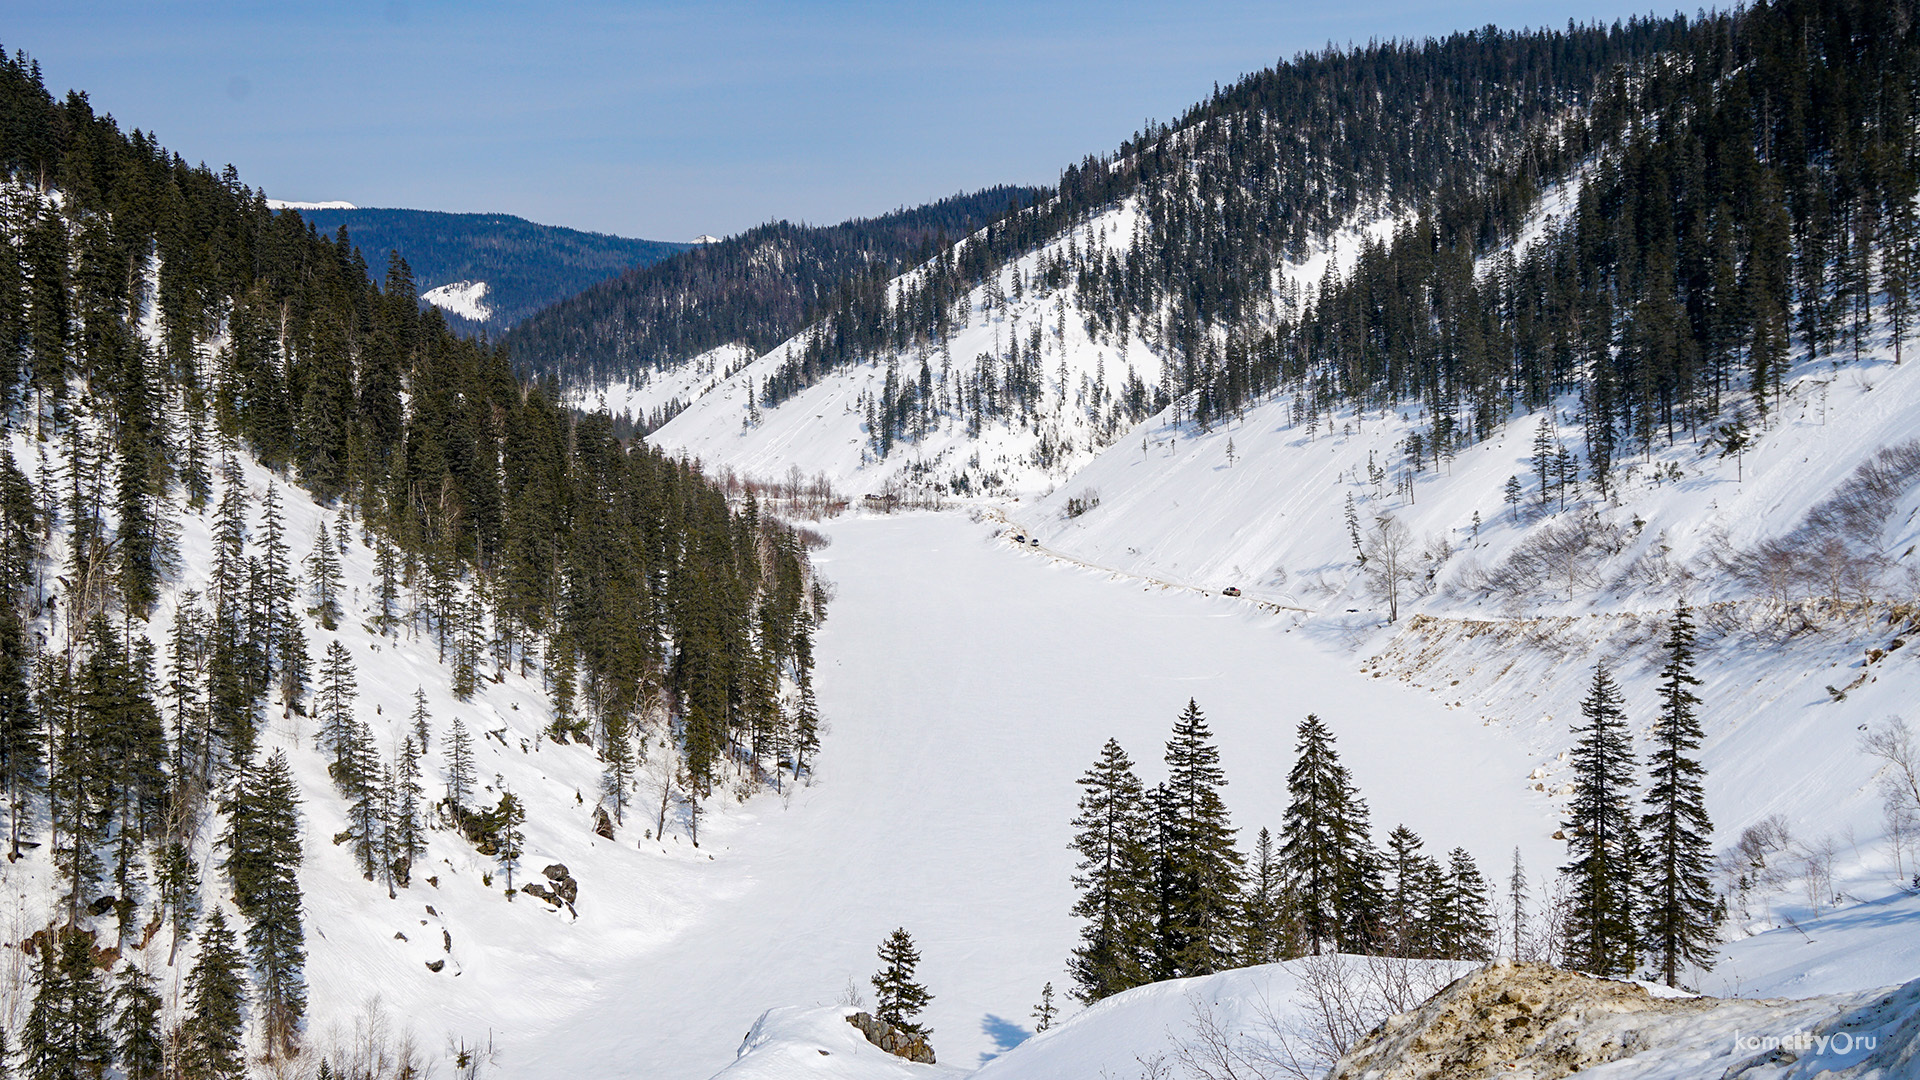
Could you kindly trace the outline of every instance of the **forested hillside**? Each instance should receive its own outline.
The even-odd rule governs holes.
[[[778,221],[716,243],[703,245],[657,265],[633,270],[529,318],[504,339],[522,369],[582,386],[667,368],[724,345],[746,345],[758,353],[772,348],[830,308],[836,289],[853,280],[886,280],[1018,206],[1031,206],[1038,193],[1026,187],[999,186],[876,217],[822,227]]]
[[[124,132],[78,92],[56,101],[19,52],[0,66],[0,630],[0,779],[7,796],[9,870],[32,970],[2,991],[0,1067],[19,1062],[31,1076],[234,1077],[252,1055],[287,1061],[307,1042],[306,1012],[343,1004],[310,999],[303,969],[323,943],[306,936],[302,889],[350,898],[416,885],[430,841],[499,862],[512,898],[514,867],[558,793],[476,771],[478,707],[524,714],[528,741],[584,744],[602,762],[601,809],[621,821],[643,756],[667,767],[655,829],[681,819],[696,841],[701,805],[719,782],[748,791],[782,767],[802,776],[814,746],[811,635],[824,607],[801,534],[662,453],[615,440],[606,417],[578,417],[511,373],[505,352],[453,335],[397,259],[376,284],[350,242],[328,238],[226,173],[188,165],[144,132]],[[396,672],[430,671],[404,731],[367,715],[408,715]],[[312,820],[338,822],[341,865]],[[483,732],[504,746],[514,721]]]
[[[628,238],[544,225],[506,214],[465,214],[403,209],[299,209],[298,213],[322,235],[333,236],[344,226],[353,244],[371,261],[382,266],[395,251],[407,262],[421,293],[459,283],[485,284],[481,310],[466,314],[443,309],[443,316],[457,333],[469,334],[484,329],[495,337],[537,311],[629,269],[654,264],[688,248],[689,244]]]

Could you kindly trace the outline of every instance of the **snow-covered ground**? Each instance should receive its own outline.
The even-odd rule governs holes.
[[[685,927],[627,963],[606,962],[583,974],[571,1017],[532,1036],[533,1057],[515,1057],[514,1075],[608,1075],[604,1062],[649,1062],[632,1075],[699,1078],[720,1069],[761,1012],[774,1005],[827,1006],[840,1001],[850,981],[870,1001],[876,946],[897,925],[912,931],[923,958],[919,974],[936,997],[926,1015],[942,1064],[973,1066],[1025,1040],[1043,983],[1068,988],[1064,964],[1076,938],[1069,843],[1078,779],[1108,736],[1117,737],[1152,779],[1175,714],[1196,697],[1219,737],[1234,822],[1248,833],[1280,824],[1295,724],[1310,711],[1328,719],[1379,823],[1407,822],[1441,849],[1464,844],[1491,867],[1518,845],[1541,868],[1555,855],[1547,800],[1524,783],[1529,761],[1481,721],[1351,670],[1281,618],[1195,595],[1152,589],[1016,551],[957,514],[838,520],[817,563],[839,590],[819,639],[821,708],[830,721],[817,782],[783,800],[764,796],[713,825],[701,848],[716,858],[684,886],[695,911]],[[606,1024],[609,1010],[633,1015],[632,1025]]]
[[[492,309],[486,302],[488,284],[484,281],[455,281],[432,289],[421,295],[421,299],[437,307],[473,321],[482,322],[492,317]]]

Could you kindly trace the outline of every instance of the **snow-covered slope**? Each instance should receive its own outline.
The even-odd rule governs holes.
[[[472,321],[483,322],[491,317],[492,311],[486,301],[489,285],[484,281],[462,281],[447,283],[421,294],[421,300]]]
[[[684,412],[650,438],[654,443],[755,476],[784,476],[792,466],[854,492],[877,492],[899,482],[944,491],[1015,496],[1050,491],[1110,445],[1138,442],[1131,429],[1146,410],[1129,406],[1129,387],[1138,401],[1150,400],[1166,379],[1164,351],[1137,323],[1122,331],[1099,330],[1073,286],[1045,289],[1042,269],[1073,250],[1092,257],[1124,259],[1141,227],[1137,208],[1129,201],[1098,215],[1078,229],[1023,256],[968,294],[959,328],[940,350],[918,349],[890,359],[833,371],[776,408],[762,409],[752,403],[755,392],[800,346],[799,337],[706,386]],[[884,457],[876,452],[868,424],[869,404],[881,397],[890,366],[899,381],[924,382],[948,414],[922,435],[894,445]],[[984,368],[1002,385],[1016,352],[1041,373],[1041,393],[1030,410],[972,427],[950,405]],[[1364,215],[1298,262],[1282,265],[1274,284],[1277,296],[1294,297],[1310,291],[1326,273],[1350,269],[1363,243],[1390,235],[1397,218]],[[681,368],[661,379],[677,392],[700,383]],[[623,384],[600,391],[616,401],[629,392]]]

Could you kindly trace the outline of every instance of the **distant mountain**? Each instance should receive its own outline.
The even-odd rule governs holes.
[[[725,346],[741,345],[762,353],[792,335],[834,303],[834,291],[856,281],[885,281],[1007,214],[1011,206],[1031,207],[1041,192],[1031,187],[997,186],[878,216],[823,227],[774,221],[720,241],[703,235],[688,254],[656,265],[642,266],[574,295],[516,326],[507,340],[518,368],[582,385],[638,378]]]
[[[343,225],[376,274],[385,268],[388,252],[397,250],[410,266],[421,296],[441,309],[454,329],[469,334],[482,329],[496,336],[535,312],[631,268],[650,265],[687,248],[688,244],[628,238],[539,224],[506,214],[464,214],[405,209],[348,208],[323,204],[289,205],[328,237]]]

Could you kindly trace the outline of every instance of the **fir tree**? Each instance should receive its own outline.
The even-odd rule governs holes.
[[[903,927],[895,929],[883,942],[877,951],[882,967],[870,980],[876,992],[875,1018],[911,1034],[930,1036],[931,1030],[913,1020],[934,997],[925,987],[913,979],[920,956],[909,933]]]
[[[417,686],[414,698],[414,704],[409,720],[412,725],[419,752],[424,753],[430,748],[430,734],[429,723],[431,715],[427,707],[427,700],[423,687]]]
[[[1245,859],[1234,847],[1234,833],[1218,789],[1227,785],[1207,723],[1192,699],[1176,723],[1166,750],[1167,778],[1164,810],[1167,815],[1165,913],[1157,932],[1157,963],[1165,974],[1182,977],[1209,974],[1230,966],[1238,931],[1240,877]]]
[[[520,828],[524,822],[524,811],[518,798],[511,791],[503,793],[494,814],[497,841],[496,858],[506,877],[506,888],[510,893],[513,889],[513,875],[523,854],[525,837]]]
[[[462,720],[457,715],[452,722],[447,743],[447,758],[446,783],[447,799],[456,817],[464,814],[467,803],[472,796],[476,775],[471,739]]]
[[[412,865],[426,853],[426,824],[420,809],[425,794],[421,782],[420,749],[410,736],[403,740],[394,769],[394,783],[386,831],[391,840],[389,868],[400,887],[409,887]]]
[[[1489,886],[1469,853],[1462,848],[1455,848],[1449,854],[1440,900],[1436,932],[1437,954],[1443,958],[1458,960],[1485,960],[1491,958],[1493,950],[1493,918]]]
[[[175,961],[181,939],[191,933],[200,912],[200,885],[198,865],[191,857],[186,844],[177,838],[166,843],[156,861],[155,874],[155,891],[161,915],[169,927],[171,935],[168,964],[172,965]]]
[[[1055,992],[1049,980],[1043,986],[1039,1002],[1033,1010],[1031,1014],[1035,1020],[1035,1033],[1043,1032],[1051,1028],[1059,1010],[1055,1003]]]
[[[154,988],[153,979],[135,963],[129,962],[121,969],[112,998],[114,1017],[113,1030],[119,1065],[126,1080],[162,1080],[166,1045],[161,1032],[162,1000]]]
[[[1693,631],[1689,609],[1683,601],[1675,611],[1665,645],[1668,657],[1659,682],[1660,711],[1652,730],[1653,750],[1649,757],[1650,785],[1644,796],[1648,811],[1640,821],[1646,846],[1644,932],[1657,971],[1668,986],[1675,986],[1682,966],[1711,967],[1716,939],[1716,906],[1710,876],[1713,861],[1712,826],[1704,804],[1703,770],[1696,756],[1703,736],[1696,709],[1700,702],[1691,688],[1700,684],[1693,674]]]
[[[1288,776],[1289,804],[1283,824],[1279,857],[1293,905],[1292,918],[1307,950],[1316,954],[1331,948],[1364,949],[1378,914],[1377,867],[1373,865],[1366,810],[1335,750],[1333,735],[1316,716],[1310,715],[1299,725],[1295,763]]]
[[[1286,911],[1287,906],[1282,871],[1272,837],[1268,829],[1262,827],[1256,839],[1251,869],[1248,878],[1242,917],[1243,936],[1237,957],[1243,965],[1263,964],[1291,958],[1294,952]]]
[[[182,1026],[180,1053],[182,1071],[198,1080],[243,1080],[246,1064],[242,1039],[247,999],[242,958],[222,911],[217,908],[211,913],[201,939],[199,956],[187,980],[188,1014]]]
[[[42,790],[45,780],[42,735],[27,682],[28,654],[20,619],[12,604],[0,603],[0,789],[4,789],[9,819],[9,861],[20,859],[22,842],[32,839],[32,798]]]
[[[32,978],[34,993],[21,1043],[28,1080],[62,1080],[99,1075],[112,1063],[114,1046],[109,1034],[109,1018],[106,996],[93,963],[91,935],[68,929],[51,935]]]
[[[1080,855],[1072,883],[1081,893],[1071,913],[1085,922],[1068,965],[1078,985],[1074,995],[1087,1004],[1148,981],[1149,941],[1153,912],[1146,884],[1150,863],[1147,847],[1149,825],[1142,787],[1125,752],[1115,740],[1109,738],[1095,764],[1077,781],[1082,789],[1070,847]]]
[[[606,800],[612,806],[615,820],[624,824],[624,809],[628,802],[632,788],[635,765],[635,757],[629,734],[630,723],[624,715],[609,717],[603,752],[602,790]]]
[[[1508,899],[1512,929],[1511,958],[1517,962],[1525,958],[1526,903],[1528,891],[1520,849],[1516,846],[1514,850],[1511,870],[1508,885]]]
[[[329,644],[323,659],[315,702],[319,728],[317,739],[319,746],[330,753],[329,774],[344,792],[353,766],[351,755],[357,724],[353,708],[357,690],[351,654],[341,642],[335,641]]]
[[[229,852],[224,868],[233,884],[236,905],[247,920],[247,950],[256,981],[261,1025],[270,1055],[292,1054],[306,1003],[303,971],[305,958],[302,898],[298,872],[302,859],[298,788],[283,750],[274,752],[265,765],[242,774],[229,810],[230,821],[246,821],[245,828],[233,824],[226,841]]]
[[[1569,821],[1564,824],[1572,860],[1560,870],[1570,881],[1565,950],[1571,967],[1597,976],[1629,975],[1635,963],[1633,909],[1632,845],[1635,827],[1629,811],[1634,761],[1621,694],[1603,663],[1597,666],[1590,693],[1582,703],[1583,725],[1575,730],[1579,737],[1571,757],[1575,774]]]
[[[313,549],[306,561],[313,604],[308,610],[328,630],[336,630],[340,616],[339,597],[341,589],[341,570],[339,553],[329,535],[326,521],[322,518],[317,527]]]
[[[1440,917],[1436,910],[1442,885],[1439,867],[1423,853],[1423,840],[1403,823],[1389,833],[1385,854],[1385,867],[1394,880],[1386,899],[1381,928],[1383,943],[1391,954],[1406,957],[1431,957],[1438,954],[1436,938]]]

